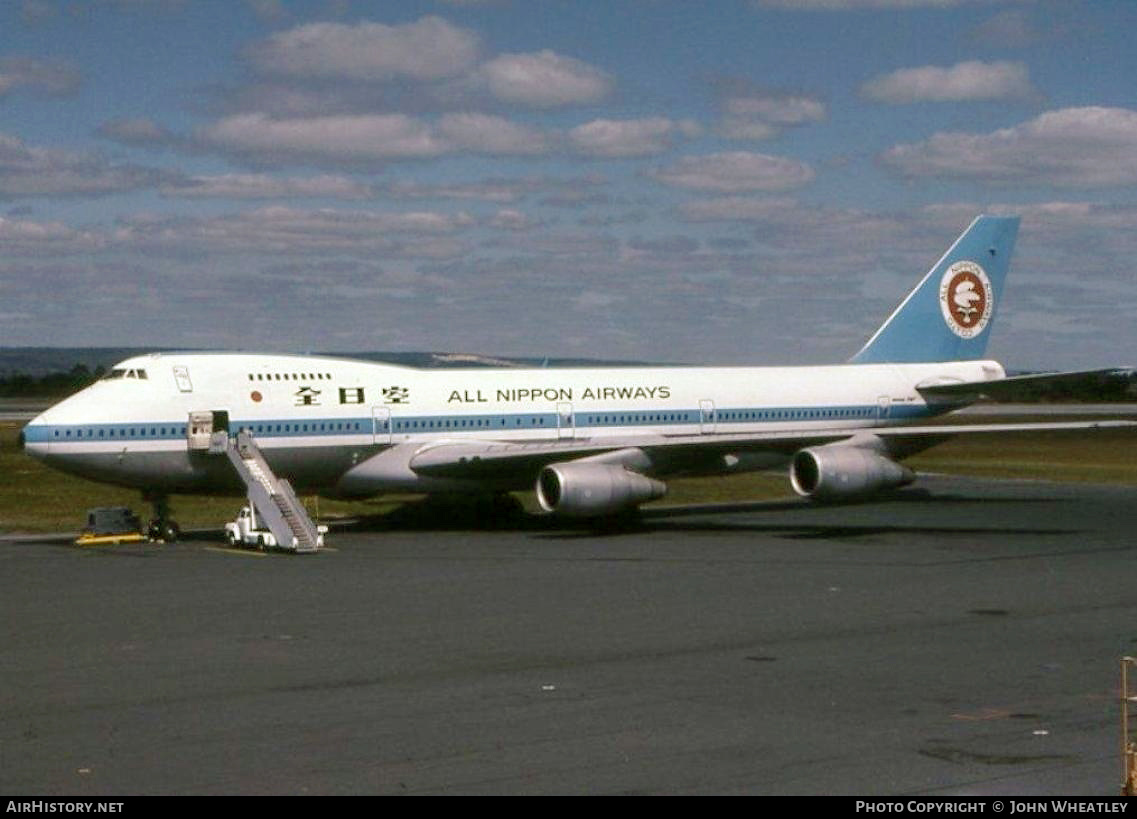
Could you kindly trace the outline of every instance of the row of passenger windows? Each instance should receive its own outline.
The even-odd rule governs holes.
[[[144,427],[118,428],[83,428],[62,430],[58,429],[54,430],[54,438],[102,438],[153,437],[186,436],[186,426],[172,426],[168,427],[146,426]]]
[[[333,376],[329,373],[248,373],[248,381],[279,381],[283,380],[288,381],[308,381],[331,380]]]
[[[816,410],[776,410],[729,412],[718,412],[716,417],[718,421],[818,418],[837,418],[868,417],[872,415],[873,411],[865,408],[833,408]]]
[[[730,421],[842,417],[869,417],[873,410],[864,408],[836,408],[820,410],[779,410],[722,412],[704,417],[705,421]],[[54,438],[109,438],[186,436],[186,427],[177,425],[111,428],[54,429]],[[365,425],[358,421],[330,422],[254,424],[242,427],[256,434],[311,432],[359,432]],[[394,421],[394,429],[403,430],[507,427],[509,419],[500,417],[496,419],[482,418],[400,420]],[[681,422],[692,422],[692,413],[665,413],[661,414],[611,415],[588,415],[581,418],[582,423],[590,425]],[[542,416],[513,417],[513,426],[545,426],[547,418]],[[390,429],[391,421],[375,419],[379,429]]]
[[[256,434],[266,434],[286,432],[317,432],[358,431],[361,427],[360,422],[328,422],[324,423],[284,424],[259,424],[247,425],[242,428]]]
[[[677,414],[631,415],[587,415],[580,417],[583,423],[594,425],[605,424],[666,422],[687,422],[691,420],[690,414],[685,413]]]
[[[394,429],[433,429],[444,428],[448,429],[459,428],[487,428],[495,425],[490,419],[440,419],[436,420],[396,420]],[[537,416],[527,418],[514,417],[514,426],[541,426],[546,424],[546,418]],[[504,418],[497,419],[497,427],[507,426],[508,419]],[[384,421],[381,425],[382,429],[388,429],[388,424]]]

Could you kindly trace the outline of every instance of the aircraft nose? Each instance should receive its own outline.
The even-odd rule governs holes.
[[[50,444],[45,427],[41,420],[44,416],[40,415],[24,426],[18,434],[18,442],[20,450],[30,456],[38,458],[47,455],[50,450]]]

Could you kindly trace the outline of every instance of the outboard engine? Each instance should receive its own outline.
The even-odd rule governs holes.
[[[791,464],[790,477],[792,487],[797,494],[819,501],[847,500],[865,497],[877,491],[903,486],[915,480],[915,474],[911,469],[893,461],[876,451],[871,445],[863,446],[846,443],[838,443],[803,449],[795,454]]]

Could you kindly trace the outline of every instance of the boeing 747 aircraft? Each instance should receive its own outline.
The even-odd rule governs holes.
[[[388,492],[492,494],[534,487],[542,508],[569,516],[596,517],[616,514],[663,495],[668,476],[721,474],[788,465],[793,490],[815,500],[852,499],[911,482],[915,474],[898,461],[955,435],[1064,427],[1072,424],[953,426],[927,421],[985,396],[1008,397],[1041,377],[1008,378],[999,362],[983,359],[1018,229],[1018,218],[979,216],[854,357],[846,364],[818,367],[696,367],[424,370],[332,357],[238,353],[159,353],[131,358],[116,365],[106,378],[47,410],[23,429],[26,451],[53,467],[103,482],[138,488],[155,504],[159,528],[175,536],[164,499],[169,493],[217,493],[240,490],[241,481],[216,444],[240,433],[259,448],[268,466],[303,491],[356,497]]]

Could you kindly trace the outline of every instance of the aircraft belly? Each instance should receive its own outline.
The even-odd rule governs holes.
[[[276,474],[289,480],[297,491],[306,491],[324,490],[335,485],[340,478],[358,464],[366,461],[389,445],[350,445],[346,446],[314,446],[279,448],[262,448],[262,453],[269,465]]]
[[[88,479],[151,492],[198,494],[240,494],[245,489],[225,455],[190,451],[185,449],[141,451],[125,447],[118,451],[47,453],[42,458],[48,466]],[[297,491],[333,486],[341,475],[377,452],[374,446],[311,446],[267,449],[265,458],[275,473],[289,480]]]
[[[53,453],[43,459],[47,465],[65,472],[96,481],[127,487],[168,492],[177,491],[197,491],[203,483],[204,475],[191,462],[187,452],[165,451],[133,452],[127,449],[116,452],[69,452],[64,455]]]
[[[411,459],[421,448],[421,443],[409,443],[391,446],[352,467],[343,474],[336,483],[334,489],[335,494],[348,497],[362,497],[384,492],[400,491],[411,492],[493,492],[529,488],[531,481],[527,476],[523,481],[516,475],[495,480],[487,479],[470,480],[431,477],[419,474],[410,468]]]

